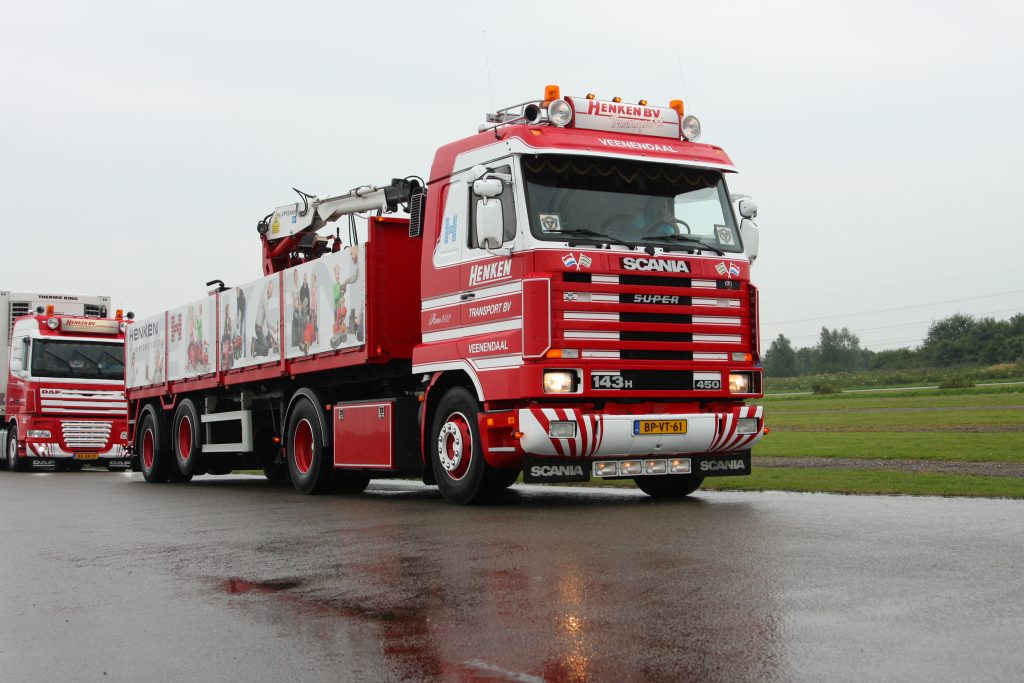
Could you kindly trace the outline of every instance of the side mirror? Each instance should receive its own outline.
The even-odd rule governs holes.
[[[477,244],[484,249],[498,249],[503,243],[503,215],[501,201],[497,199],[478,199],[476,221],[476,230]],[[500,187],[500,181],[493,181],[498,183]]]
[[[496,178],[482,178],[473,182],[473,191],[476,196],[486,198],[495,198],[500,196],[503,191],[503,184],[501,180]]]
[[[741,237],[746,255],[752,265],[758,256],[759,248],[759,229],[755,223],[748,218],[743,218],[740,222],[739,228]]]
[[[748,198],[741,198],[738,203],[738,212],[743,219],[756,219],[758,210],[756,202],[752,199]]]

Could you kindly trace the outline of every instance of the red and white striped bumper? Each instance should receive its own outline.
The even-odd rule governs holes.
[[[519,410],[519,429],[523,434],[519,443],[526,454],[564,458],[595,458],[714,453],[727,453],[751,448],[763,435],[763,406],[739,406],[729,411],[709,413],[655,414],[590,414],[574,408],[531,408]],[[634,433],[634,423],[639,420],[686,420],[686,434],[659,434],[639,435]],[[575,438],[556,438],[549,435],[551,422],[576,422]],[[737,434],[737,420],[742,418],[757,418],[757,427],[755,433]]]

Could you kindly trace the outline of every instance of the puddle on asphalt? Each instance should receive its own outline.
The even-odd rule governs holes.
[[[301,585],[301,581],[295,580],[279,580],[259,582],[255,581],[249,581],[239,578],[230,578],[221,582],[221,586],[226,593],[231,594],[242,594],[247,593],[266,594],[270,594],[295,588]]]

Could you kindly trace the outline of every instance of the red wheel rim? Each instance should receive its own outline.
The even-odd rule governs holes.
[[[154,439],[152,431],[148,429],[143,432],[142,453],[142,457],[144,466],[147,470],[152,469],[154,461]]]
[[[456,481],[461,480],[469,469],[473,455],[473,445],[472,434],[469,423],[466,417],[460,413],[452,413],[441,429],[438,437],[437,450],[440,463],[449,477]]]
[[[308,420],[302,419],[296,427],[293,438],[293,449],[296,467],[301,474],[307,474],[311,468],[313,459],[314,442],[312,426]]]
[[[178,445],[179,453],[183,460],[187,461],[190,456],[192,448],[192,430],[190,418],[187,416],[183,416],[179,423],[178,432]]]

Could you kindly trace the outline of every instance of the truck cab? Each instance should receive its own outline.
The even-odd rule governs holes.
[[[580,481],[590,478],[634,478],[643,490],[683,490],[704,476],[750,473],[750,448],[763,435],[762,409],[746,402],[763,394],[757,330],[757,290],[750,282],[750,267],[757,254],[756,205],[746,196],[733,204],[726,181],[734,166],[722,148],[698,143],[699,121],[683,115],[681,101],[666,107],[598,100],[593,96],[560,98],[556,88],[544,100],[492,113],[477,135],[443,147],[436,155],[428,185],[422,257],[422,342],[413,351],[413,370],[466,391],[478,402],[480,421],[470,430],[464,411],[437,416],[426,445],[442,463],[442,489],[458,489],[467,472],[466,445],[479,441],[488,465],[496,469],[522,467],[526,481]]]
[[[110,469],[127,469],[131,464],[125,449],[127,435],[126,404],[124,393],[124,334],[128,320],[56,314],[51,310],[16,318],[11,329],[8,362],[4,371],[7,375],[7,388],[3,419],[6,431],[4,464],[11,472],[49,466],[58,469],[77,470],[87,463],[104,464]]]

